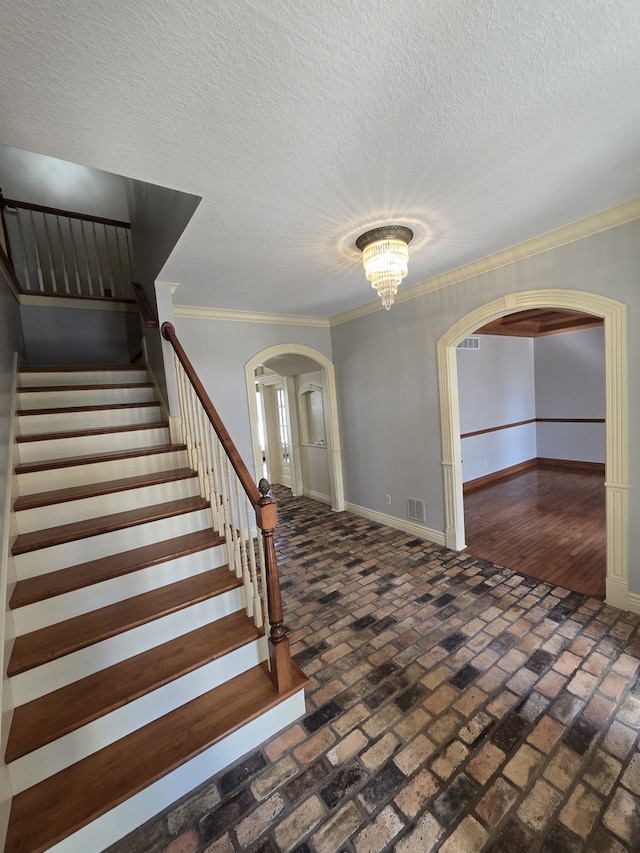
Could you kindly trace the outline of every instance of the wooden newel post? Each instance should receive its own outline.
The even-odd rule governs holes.
[[[258,487],[262,496],[259,502],[258,516],[257,520],[262,532],[266,572],[268,610],[270,623],[269,652],[271,667],[271,675],[278,692],[284,692],[292,687],[292,678],[289,642],[285,631],[280,586],[274,540],[274,531],[277,521],[277,511],[275,503],[267,495],[269,484],[263,478]]]

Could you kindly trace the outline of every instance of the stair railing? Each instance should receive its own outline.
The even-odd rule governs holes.
[[[1,234],[5,252],[11,262],[22,293],[131,300],[128,283],[132,277],[130,223],[4,198],[0,190],[0,217],[2,221]]]
[[[269,485],[263,478],[257,487],[178,339],[173,324],[166,322],[161,327],[162,336],[173,346],[180,410],[180,418],[183,441],[187,448],[191,466],[198,474],[200,495],[210,502],[212,527],[224,539],[229,568],[244,585],[246,612],[269,638],[269,663],[272,679],[279,693],[286,691],[292,684],[289,644],[284,625],[280,587],[273,533],[277,523],[276,505],[268,495]]]

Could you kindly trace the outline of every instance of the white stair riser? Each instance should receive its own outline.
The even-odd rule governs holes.
[[[71,501],[67,501],[16,512],[17,529],[19,533],[26,533],[66,524],[104,516],[141,507],[199,495],[197,476],[150,485]]]
[[[145,593],[223,565],[226,558],[225,547],[221,545],[193,553],[76,590],[12,610],[15,633],[19,636],[114,603]]]
[[[211,516],[208,508],[145,523],[40,549],[15,556],[14,561],[18,580],[38,575],[116,554],[210,527]]]
[[[18,422],[20,435],[30,435],[54,432],[75,431],[132,425],[144,423],[156,423],[162,419],[161,413],[162,409],[159,403],[147,406],[140,406],[134,405],[123,408],[112,408],[73,412],[62,412],[47,414],[39,414],[19,415]]]
[[[283,702],[213,745],[192,759],[69,837],[51,848],[47,853],[102,853],[107,847],[119,840],[225,768],[298,719],[305,713],[304,694],[302,689]]]
[[[17,445],[20,462],[26,464],[64,458],[104,453],[114,451],[162,445],[170,442],[168,427],[159,427],[83,436],[73,436],[22,442]]]
[[[145,369],[135,370],[92,370],[65,371],[37,371],[21,372],[19,381],[21,387],[37,387],[47,385],[80,385],[103,384],[124,384],[139,383],[147,381],[147,373]]]
[[[183,676],[129,703],[67,735],[11,763],[9,767],[13,793],[18,793],[166,714],[210,690],[266,660],[268,655],[266,639],[262,638],[246,645]]]
[[[67,388],[25,391],[18,389],[17,398],[17,410],[45,409],[80,406],[111,405],[126,403],[151,402],[155,399],[153,386],[141,385],[130,387],[97,388],[81,389]]]
[[[18,488],[21,495],[35,494],[63,487],[72,487],[145,474],[151,474],[178,468],[188,467],[187,451],[169,451],[113,460],[68,466],[18,474]]]
[[[239,588],[167,615],[37,667],[29,671],[13,676],[10,680],[14,702],[16,706],[40,697],[50,692],[205,625],[236,611],[243,607],[242,592]]]

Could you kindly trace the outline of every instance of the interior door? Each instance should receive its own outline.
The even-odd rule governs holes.
[[[266,453],[268,472],[268,479],[272,482],[291,488],[292,481],[291,470],[291,449],[290,426],[288,410],[287,397],[283,382],[269,384],[264,384],[262,388],[263,392],[265,425]]]

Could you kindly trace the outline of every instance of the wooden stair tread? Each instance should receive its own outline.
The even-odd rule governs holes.
[[[17,795],[13,798],[4,853],[39,853],[47,849],[224,737],[265,712],[304,687],[307,678],[293,665],[293,685],[290,691],[278,695],[264,665],[253,668],[142,728]],[[91,798],[80,793],[91,790]]]
[[[111,365],[100,364],[98,365],[45,365],[41,366],[33,365],[24,366],[19,369],[19,373],[50,373],[97,372],[136,371],[141,372],[145,369],[138,366],[129,364],[125,365],[121,364]]]
[[[20,463],[15,466],[15,474],[21,474],[32,473],[59,468],[72,467],[77,465],[92,464],[113,461],[119,461],[140,456],[155,455],[171,452],[177,452],[186,450],[186,444],[164,444],[130,449],[126,449],[101,453],[59,458],[28,463]]]
[[[145,401],[143,402],[131,402],[112,404],[81,406],[74,406],[50,408],[24,409],[16,411],[17,416],[25,416],[78,413],[82,412],[117,411],[140,408],[158,407],[162,404],[157,401]]]
[[[148,382],[139,383],[134,381],[133,383],[114,383],[61,385],[19,386],[17,389],[18,393],[39,393],[53,391],[88,390],[121,389],[128,389],[135,388],[140,389],[153,387],[152,383]]]
[[[42,697],[24,704],[14,710],[4,762],[13,761],[174,680],[261,637],[264,633],[240,610],[165,643],[70,684]],[[226,572],[230,583],[237,579],[225,568],[205,573],[202,583],[211,585],[214,572]]]
[[[132,477],[94,483],[22,496],[17,499],[14,504],[14,511],[20,511],[92,497],[105,495],[151,485],[178,481],[184,479],[194,478],[198,475],[190,468],[181,468],[150,474],[144,474]]]
[[[221,572],[204,579],[201,574],[164,586],[16,637],[7,672],[10,677],[89,646],[186,607],[193,603],[208,599],[242,585],[230,570],[224,565]]]
[[[13,556],[114,531],[207,508],[210,503],[199,496],[194,496],[103,516],[22,534],[17,536],[12,547]]]
[[[111,579],[173,559],[220,545],[225,540],[208,528],[126,551],[111,556],[100,558],[55,571],[17,581],[9,606],[14,609]]]
[[[160,421],[138,424],[131,424],[123,426],[109,427],[103,427],[79,430],[74,430],[49,433],[40,433],[20,435],[16,436],[16,442],[21,443],[27,443],[41,441],[48,441],[75,438],[105,435],[130,431],[152,430],[155,429],[168,428],[167,422]]]

